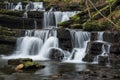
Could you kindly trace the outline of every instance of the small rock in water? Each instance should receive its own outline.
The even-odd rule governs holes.
[[[17,71],[22,70],[25,69],[23,70],[32,69],[40,69],[46,67],[43,65],[41,65],[35,62],[27,61],[28,62],[23,62],[23,63],[18,65],[15,69]]]
[[[23,70],[24,65],[23,64],[19,64],[15,69],[17,71],[21,70],[22,68]]]

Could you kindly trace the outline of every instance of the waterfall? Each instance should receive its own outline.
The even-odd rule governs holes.
[[[33,11],[42,11],[43,9],[43,2],[33,2],[34,7]]]
[[[52,12],[54,11],[50,11],[48,12],[44,12],[44,18],[43,25],[43,29],[50,28],[57,28],[57,24],[60,22],[66,21],[70,19],[69,18],[77,13],[78,12],[64,12],[58,11]]]
[[[34,18],[34,29],[37,29],[37,22]]]
[[[70,30],[72,40],[73,44],[72,42],[74,48],[73,49],[71,54],[65,62],[75,62],[76,64],[76,62],[80,63],[84,62],[82,60],[86,54],[86,52],[87,44],[90,38],[90,33],[88,32],[82,31]]]
[[[25,11],[22,17],[24,18],[28,18],[28,15],[27,11]]]
[[[17,10],[22,11],[22,3],[20,1],[15,7],[13,10]]]
[[[99,56],[108,56],[108,63],[106,64],[110,64],[109,61],[110,63],[109,59],[110,49],[110,45],[111,47],[110,43],[106,42],[103,40],[103,36],[104,32],[98,32],[97,39],[96,43],[97,42],[103,43],[102,44],[102,49],[100,50],[102,50],[100,55],[97,55],[94,59],[93,63],[98,63]]]
[[[31,58],[35,60],[44,60],[49,59],[48,54],[49,56],[49,50],[52,48],[58,48],[58,40],[56,36],[57,36],[57,34],[56,30],[26,30],[25,35],[24,37],[21,37],[17,39],[17,47],[13,54],[10,56],[6,56],[2,58],[8,59],[13,58]]]
[[[98,42],[102,42],[103,40],[103,36],[104,32],[98,32],[97,36],[97,40]]]
[[[48,54],[49,56],[49,52],[51,48],[58,48],[58,39],[55,37],[50,37],[50,38],[46,40],[46,41],[42,47],[42,48],[39,53],[39,55],[38,53],[39,58],[43,60],[47,58],[48,59],[49,59]],[[46,50],[47,49],[49,50]]]
[[[53,7],[51,7],[49,11],[55,11],[57,10]]]
[[[11,3],[7,2],[5,7],[7,8],[5,9],[11,9]]]
[[[34,2],[30,1],[26,6],[25,9],[27,11],[44,11],[43,4],[43,2]]]
[[[13,3],[7,2],[5,8],[6,6],[6,10],[7,9],[13,10],[14,8],[14,7]]]

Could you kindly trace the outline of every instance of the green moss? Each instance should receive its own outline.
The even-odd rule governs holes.
[[[82,29],[82,25],[77,23],[76,24],[72,24],[69,26],[73,29]]]
[[[3,9],[1,9],[0,12],[0,14],[8,15],[13,16],[22,17],[24,12],[22,11],[14,11]]]
[[[38,68],[36,67],[40,67],[40,64],[39,64],[35,62],[28,61],[23,63],[25,69],[26,68],[33,67],[31,66]]]
[[[83,30],[90,31],[103,31],[108,29],[108,27],[105,23],[105,25],[101,24],[103,25],[99,25],[97,21],[88,21],[84,23],[83,26]]]
[[[76,14],[76,15],[73,16],[69,19],[76,21],[74,22],[79,22],[80,21],[80,17]]]
[[[73,23],[69,20],[69,21],[62,22],[58,23],[58,26],[69,27],[71,26],[69,25]]]

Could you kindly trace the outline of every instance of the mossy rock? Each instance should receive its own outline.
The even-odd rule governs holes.
[[[17,71],[21,70],[25,70],[36,69],[40,69],[46,67],[43,65],[38,64],[40,63],[28,61],[26,62],[22,62],[24,63],[17,65],[19,66],[16,66],[15,70]]]
[[[108,26],[105,26],[101,25],[96,21],[88,21],[84,23],[83,26],[83,30],[88,31],[103,31],[108,29]]]
[[[80,22],[80,17],[77,13],[76,15],[72,16],[70,19],[76,22]]]
[[[2,9],[0,10],[0,14],[5,15],[14,16],[18,17],[22,17],[24,12],[25,11],[14,11],[10,10]]]
[[[70,24],[72,24],[72,21],[70,20],[68,21],[66,21],[58,23],[58,27],[61,26],[63,26],[65,28],[66,27],[70,27]]]
[[[77,23],[76,24],[72,24],[71,23],[70,28],[75,29],[82,29],[82,25]]]

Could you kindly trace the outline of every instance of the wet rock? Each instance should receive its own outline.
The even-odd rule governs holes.
[[[92,72],[88,75],[91,76],[93,76],[96,77],[100,75],[96,72]]]
[[[3,26],[14,29],[33,29],[34,27],[30,25],[33,25],[34,21],[35,18],[28,18],[26,19],[21,16],[21,17],[10,16],[6,15],[0,15],[0,22],[1,26]],[[42,24],[43,19],[36,19],[37,23],[38,26],[41,26],[41,27],[37,27],[41,29],[42,28]],[[6,23],[7,23],[7,24],[6,25]]]
[[[59,61],[63,60],[64,56],[64,53],[57,49],[52,49],[50,52],[49,58],[52,60]]]
[[[102,65],[106,65],[109,61],[108,60],[108,56],[99,56],[98,60],[98,64]]]
[[[98,32],[92,31],[91,33],[90,40],[93,41],[97,40],[98,36],[97,38]]]
[[[0,42],[1,43],[0,46],[0,54],[5,55],[10,55],[15,49],[15,45],[13,44],[5,44]]]
[[[102,52],[102,47],[103,43],[99,42],[89,42],[87,47],[88,49],[86,51],[87,55],[83,58],[83,60],[89,62],[93,62],[95,57],[97,57],[98,54],[99,56]]]
[[[102,75],[102,78],[107,78],[107,76],[106,75]]]
[[[114,74],[113,79],[120,79],[120,75],[115,75]]]
[[[26,62],[22,62],[24,63],[17,65],[19,66],[16,66],[15,70],[17,71],[22,70],[35,69],[40,69],[46,67],[43,65],[38,64],[40,63],[28,61]]]
[[[2,78],[0,75],[0,80],[5,80],[3,76]]]
[[[108,31],[104,32],[103,36],[103,40],[107,42],[114,43],[118,42],[116,43],[120,42],[120,32],[118,31]]]
[[[64,50],[66,50],[71,51],[72,49],[72,44],[69,30],[63,29],[58,29],[58,35],[57,36],[59,40],[59,47],[63,49]]]
[[[120,54],[120,43],[113,43],[110,48],[110,53],[117,54],[117,55]]]
[[[110,55],[110,59],[109,57],[110,61],[110,64],[113,66],[119,65],[120,63],[120,55],[117,55],[114,54]]]
[[[29,58],[19,58],[17,59],[9,59],[8,61],[8,65],[16,65],[20,64],[24,62],[31,61],[32,63],[33,60]]]

